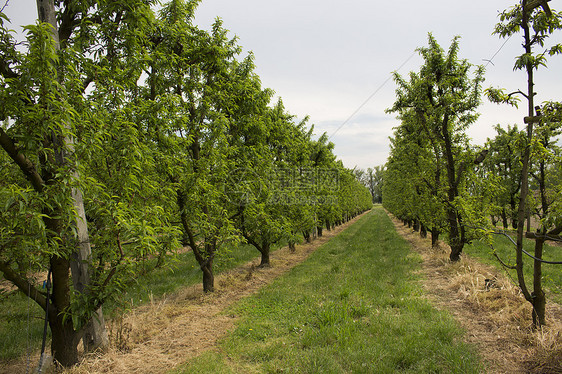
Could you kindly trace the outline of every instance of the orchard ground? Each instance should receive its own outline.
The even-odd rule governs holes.
[[[483,264],[466,254],[458,264],[448,262],[448,247],[441,242],[437,248],[431,248],[431,243],[395,219],[391,222],[381,207],[329,232],[312,243],[298,246],[296,253],[283,248],[272,253],[272,268],[257,268],[258,259],[218,276],[215,294],[202,294],[201,285],[192,286],[135,308],[109,323],[112,343],[109,353],[84,357],[81,365],[66,372],[85,373],[227,372],[269,372],[285,368],[297,372],[308,372],[315,367],[334,371],[368,372],[381,360],[380,370],[389,372],[400,367],[410,372],[420,372],[432,368],[442,372],[535,373],[561,373],[562,343],[562,308],[552,302],[547,305],[549,326],[541,332],[532,332],[530,307],[510,280],[497,267]],[[360,343],[364,362],[355,367],[346,353],[356,341]],[[24,360],[0,367],[3,373],[27,372]],[[397,272],[396,267],[400,269],[401,279],[390,279],[384,268]],[[438,320],[431,330],[418,330],[418,326],[431,324]],[[370,349],[386,339],[376,333],[388,335],[385,346]],[[366,249],[375,257],[354,252]],[[386,261],[384,267],[377,270],[379,259]],[[423,360],[415,356],[415,351],[422,352]],[[319,361],[323,355],[336,358]],[[424,352],[427,345],[438,348]],[[386,278],[376,280],[377,272]],[[414,320],[423,315],[429,320]],[[383,282],[383,292],[377,288]],[[335,352],[343,350],[341,358]],[[299,309],[298,304],[308,304]],[[384,327],[377,324],[386,321]]]

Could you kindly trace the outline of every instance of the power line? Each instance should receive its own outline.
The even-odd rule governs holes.
[[[499,53],[504,47],[511,38],[512,36],[511,34],[504,42],[500,47],[494,54],[490,59],[484,59],[482,60],[487,62],[485,66],[486,67],[490,64],[494,65],[492,61]]]
[[[344,126],[376,95],[391,79],[393,75],[391,75],[363,102],[338,128],[329,136],[328,140],[330,139]],[[403,66],[407,64],[416,53],[415,50],[395,71],[398,72]]]
[[[389,76],[361,105],[331,134],[328,139],[330,139],[354,117],[374,96],[391,80],[392,76]],[[485,66],[486,68],[490,64],[494,65],[493,62],[494,59],[504,47],[511,38],[510,35],[502,44],[499,48],[490,59],[482,59],[487,62]],[[417,53],[414,51],[399,67],[396,72],[400,71],[402,67],[408,63],[413,57]]]
[[[476,227],[468,225],[462,225],[465,227],[473,229],[482,230],[492,234],[505,236],[508,239],[517,247],[517,243],[513,240],[513,238],[504,231],[501,231],[489,230],[483,227]],[[558,265],[562,265],[562,261],[551,261],[545,260],[541,258],[538,258],[534,256],[522,248],[521,249],[522,253],[523,253],[534,260],[538,261],[542,263]],[[546,234],[544,238],[550,239]]]
[[[0,10],[0,12],[3,12],[6,7],[8,6],[9,0],[6,0],[5,3]]]

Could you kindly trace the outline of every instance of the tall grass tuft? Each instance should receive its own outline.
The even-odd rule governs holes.
[[[0,347],[0,365],[13,360],[19,360],[31,353],[35,353],[40,349],[43,333],[44,313],[38,305],[16,290],[8,293],[0,293]],[[134,284],[131,284],[126,293],[117,296],[115,300],[107,302],[104,306],[104,314],[110,319],[119,319],[123,313],[137,306],[157,300],[163,296],[171,294],[184,287],[196,284],[201,282],[201,271],[194,258],[193,254],[189,251],[177,255],[176,261],[154,271],[139,277]],[[241,245],[235,248],[220,254],[216,261],[215,272],[219,274],[254,259],[260,254],[251,245]],[[147,269],[155,265],[157,259],[147,260]],[[50,330],[46,344],[50,344]]]
[[[494,266],[499,269],[504,269],[494,255],[494,251],[505,263],[515,265],[515,245],[506,237],[500,235],[492,237],[493,243],[492,247],[483,241],[475,241],[464,249],[466,253],[479,259],[483,262]],[[547,304],[549,299],[558,304],[562,305],[562,272],[559,265],[542,264],[543,284],[547,293]],[[545,244],[543,258],[549,260],[556,261],[560,261],[562,258],[560,247]],[[525,255],[524,262],[524,272],[528,284],[532,284],[533,270],[533,260]],[[524,239],[524,247],[526,251],[532,254],[534,250],[534,241],[528,239]],[[517,276],[515,270],[509,270],[508,273],[514,284],[517,284]]]

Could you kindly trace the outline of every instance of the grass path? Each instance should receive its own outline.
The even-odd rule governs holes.
[[[67,371],[67,373],[164,373],[193,357],[216,347],[217,341],[223,337],[233,328],[238,319],[234,313],[225,313],[226,309],[242,299],[251,295],[298,264],[306,260],[310,254],[362,218],[358,217],[346,224],[327,232],[310,244],[299,245],[296,252],[290,252],[286,247],[271,253],[272,268],[258,268],[259,257],[252,261],[236,269],[222,274],[216,277],[216,291],[212,294],[203,294],[200,284],[186,288],[162,299],[134,309],[121,320],[114,320],[109,328],[114,340],[110,351],[97,357],[87,357],[80,366]]]
[[[105,355],[86,357],[83,364],[65,373],[271,373],[280,372],[303,373],[475,373],[560,372],[561,342],[562,332],[558,323],[542,334],[529,334],[525,307],[513,286],[502,279],[500,271],[464,255],[462,263],[452,264],[447,261],[447,248],[431,249],[429,242],[388,217],[382,208],[376,206],[372,211],[324,235],[313,243],[299,246],[294,254],[284,247],[272,255],[273,268],[257,269],[258,259],[217,277],[217,291],[210,295],[203,295],[200,285],[184,288],[165,297],[134,308],[122,318],[111,320],[112,348]],[[553,304],[549,310],[554,321],[560,320],[562,309]],[[491,290],[484,288],[484,278],[494,278],[499,286]]]
[[[380,206],[316,251],[304,262],[253,295],[232,306],[224,315],[237,316],[231,332],[223,337],[215,348],[193,359],[173,372],[178,373],[380,373],[476,373],[483,369],[473,346],[463,343],[463,333],[449,314],[434,308],[425,297],[421,282],[421,257],[410,250],[410,244],[397,234],[393,224]]]
[[[531,306],[523,297],[518,288],[496,260],[495,263],[482,259],[485,253],[480,249],[474,253],[474,245],[466,247],[461,261],[454,263],[449,262],[450,247],[440,241],[438,248],[432,248],[430,238],[422,239],[418,234],[397,220],[393,219],[397,232],[409,242],[413,250],[421,255],[423,260],[424,291],[433,305],[440,309],[449,311],[467,332],[465,336],[466,341],[476,346],[486,362],[486,373],[562,373],[562,307],[549,299],[547,306],[547,319],[550,324],[539,331],[532,330]]]

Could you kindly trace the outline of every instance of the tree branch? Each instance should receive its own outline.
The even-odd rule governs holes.
[[[248,242],[250,244],[255,247],[258,251],[262,252],[262,246],[261,246],[247,234],[248,233],[243,232],[243,236]]]
[[[497,254],[497,253],[493,252],[495,253],[493,253],[496,258],[501,264],[503,266],[508,269],[515,270],[516,270],[516,266],[509,265],[504,262]]]
[[[4,59],[0,59],[0,75],[1,75],[5,78],[17,78],[20,76],[10,68],[8,64]]]
[[[59,28],[58,32],[60,44],[65,44],[70,37],[74,29],[74,27],[80,24],[80,21],[75,19],[76,17],[77,13],[71,10],[71,6],[68,1],[65,1],[65,8],[62,14]]]
[[[22,292],[27,296],[36,302],[44,311],[46,308],[46,296],[37,289],[30,281],[13,270],[10,266],[8,262],[0,261],[0,272],[2,272],[5,278],[11,282]]]
[[[37,170],[34,164],[20,152],[18,148],[14,142],[4,130],[0,127],[0,145],[7,153],[19,167],[24,174],[31,183],[34,188],[37,192],[41,192],[43,190],[45,183],[43,179]]]
[[[515,92],[509,93],[507,96],[509,100],[511,97],[516,95],[519,94],[526,98],[527,100],[529,97],[529,96],[520,90],[516,91],[513,91]]]

